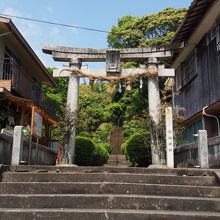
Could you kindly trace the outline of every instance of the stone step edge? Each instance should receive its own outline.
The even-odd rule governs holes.
[[[52,208],[39,209],[35,209],[29,208],[31,209],[11,208],[0,208],[0,213],[7,213],[9,214],[13,212],[16,213],[56,213],[104,213],[115,214],[113,213],[120,214],[144,214],[161,215],[182,216],[209,216],[220,217],[220,212],[195,211],[190,211],[184,212],[186,211],[158,210],[145,210],[125,209],[68,209],[64,208],[60,209]]]
[[[40,166],[36,165],[29,165],[25,166],[23,165],[15,166],[11,165],[13,166],[4,166],[4,171],[17,172],[29,172],[32,170],[35,172],[39,171],[38,170],[47,172],[52,171],[57,172],[55,171],[60,170],[62,172],[67,172],[64,170],[70,170],[70,172],[72,172],[71,170],[75,170],[78,172],[88,172],[88,170],[99,170],[99,172],[104,172],[108,173],[115,172],[115,170],[121,170],[117,173],[130,173],[130,171],[134,171],[136,172],[138,171],[145,172],[143,171],[155,173],[161,172],[159,173],[170,173],[178,175],[187,174],[185,175],[190,174],[190,176],[195,175],[195,176],[199,174],[204,174],[212,176],[216,174],[214,172],[218,170],[202,169],[197,169],[193,168],[189,169],[183,168],[177,168],[173,169],[165,168],[156,169],[143,167],[135,167],[115,168],[109,168],[109,169],[103,166],[99,167],[90,166],[90,167],[86,166],[82,167],[82,166],[75,167],[61,166],[48,166],[44,165]],[[122,172],[123,169],[124,172]]]
[[[110,185],[127,186],[133,186],[131,185],[138,186],[145,186],[166,187],[164,188],[173,187],[184,188],[188,188],[195,189],[193,188],[199,189],[197,188],[201,189],[220,190],[220,187],[218,186],[213,185],[209,186],[197,185],[179,185],[165,184],[155,183],[157,184],[145,183],[140,183],[118,182],[111,182],[105,181],[103,182],[0,182],[0,188],[2,184],[3,185],[21,185],[19,184],[26,185],[35,185],[39,186],[52,185],[50,186],[59,185],[88,185],[86,186],[93,185],[99,185],[101,186],[106,185]]]
[[[0,198],[8,197],[13,198],[21,198],[25,197],[26,198],[35,197],[44,198],[53,197],[51,198],[60,197],[67,197],[65,198],[71,197],[75,198],[79,197],[84,198],[88,197],[93,198],[104,198],[109,197],[117,199],[118,198],[124,198],[151,199],[158,199],[177,200],[185,200],[202,201],[200,200],[209,201],[215,201],[220,202],[220,198],[200,197],[193,197],[173,196],[167,196],[153,195],[149,195],[129,194],[0,194]]]
[[[79,172],[52,172],[54,171],[46,172],[40,171],[38,172],[6,172],[2,174],[5,175],[43,175],[60,175],[58,174],[65,175],[103,175],[110,175],[133,176],[149,176],[162,177],[166,177],[185,178],[202,178],[215,177],[214,175],[206,176],[203,175],[199,176],[178,175],[175,174],[163,173],[142,173],[117,173],[111,172],[113,173],[103,172],[87,172],[83,173]]]

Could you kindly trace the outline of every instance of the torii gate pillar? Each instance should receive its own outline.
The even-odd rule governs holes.
[[[159,83],[158,76],[152,76],[148,77],[148,94],[149,110],[149,114],[152,120],[153,124],[152,126],[157,126],[159,122],[160,116],[160,109],[161,105],[160,96]],[[156,133],[155,135],[155,131],[152,127],[151,134],[151,145],[152,161],[152,165],[162,165],[162,155],[159,148],[158,143],[158,138]],[[158,72],[158,69],[157,58],[152,57],[147,59],[147,66],[150,71],[152,70],[153,71]]]
[[[79,92],[79,76],[75,75],[77,74],[70,73],[69,78],[69,82],[67,96],[67,105],[70,109],[72,113],[73,112],[76,113],[78,108]],[[69,137],[67,149],[67,158],[61,161],[62,164],[72,164],[74,163],[75,151],[75,128],[73,128]],[[78,59],[70,59],[69,66],[78,69],[82,68],[81,67],[81,61]]]

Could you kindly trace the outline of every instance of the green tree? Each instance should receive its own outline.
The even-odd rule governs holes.
[[[102,85],[102,89],[101,93],[97,88],[100,86],[98,84],[94,84],[94,91],[92,95],[91,96],[90,86],[88,85],[80,85],[80,89],[79,110],[79,117],[77,130],[77,134],[92,137],[102,124],[107,122],[109,121],[111,116],[109,110],[108,111],[108,106],[111,102],[111,97],[107,91],[109,87],[105,84]]]
[[[56,87],[46,86],[48,85],[43,85],[43,90],[48,97],[53,100],[53,101],[55,105],[56,115],[58,119],[61,114],[62,114],[62,108],[65,106],[66,102],[67,95],[68,83],[68,78],[64,78],[60,77],[61,78],[55,78],[55,83],[56,81],[57,85]],[[48,70],[51,74],[52,76],[53,68],[48,68]]]
[[[107,40],[110,47],[117,48],[140,47],[163,46],[167,46],[181,23],[186,13],[187,9],[180,9],[168,8],[158,13],[142,16],[144,17],[128,16],[124,16],[118,19],[118,24],[112,27],[111,31],[108,35]]]

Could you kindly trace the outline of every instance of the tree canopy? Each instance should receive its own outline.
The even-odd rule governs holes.
[[[132,16],[128,15],[129,16],[124,16],[118,19],[118,24],[112,27],[111,31],[108,35],[107,39],[109,47],[118,48],[148,47],[155,46],[164,46],[168,45],[182,21],[186,13],[187,9],[182,9],[166,8],[166,9],[158,13],[143,16],[143,17]]]

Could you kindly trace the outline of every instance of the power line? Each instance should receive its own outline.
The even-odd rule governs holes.
[[[10,17],[19,19],[31,21],[41,23],[53,25],[65,27],[78,29],[90,31],[105,33],[109,33],[109,31],[102,30],[98,29],[90,28],[78,26],[66,24],[54,22],[41,20],[24,17],[18,16],[13,15],[3,14],[0,13],[0,16]]]

